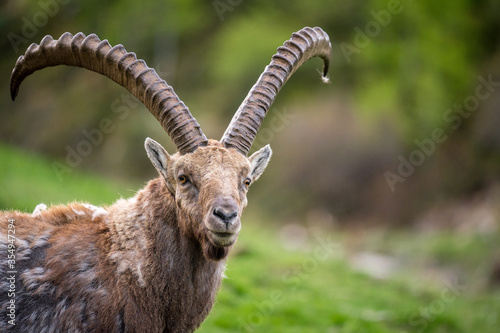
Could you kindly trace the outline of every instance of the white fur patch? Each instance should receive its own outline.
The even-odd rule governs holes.
[[[227,266],[224,262],[223,266],[222,264],[220,268],[221,272],[221,278],[223,279],[227,278],[226,274],[225,274],[227,267]]]
[[[73,208],[73,210],[76,214],[81,216],[85,215],[85,212],[78,210],[77,210]]]
[[[99,217],[106,216],[108,213],[105,209],[100,207],[101,208],[97,208],[99,209],[95,211],[94,212],[92,216],[92,218],[93,220]]]
[[[99,207],[89,204],[83,204],[81,205],[88,209],[92,211],[94,211],[99,209]]]
[[[92,217],[93,220],[97,218],[102,217],[108,214],[107,210],[103,208],[88,204],[83,204],[84,207],[92,211],[93,212]]]
[[[35,208],[35,209],[32,214],[33,216],[37,216],[41,214],[42,211],[47,210],[47,206],[43,203],[38,204]]]
[[[146,287],[146,284],[143,277],[142,270],[142,262],[139,261],[136,266],[136,271],[135,271],[138,281],[139,285],[144,288]]]

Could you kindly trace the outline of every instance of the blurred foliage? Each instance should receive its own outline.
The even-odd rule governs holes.
[[[500,136],[490,122],[500,104],[498,90],[475,111],[458,130],[449,128],[452,124],[443,120],[443,114],[455,103],[462,103],[466,97],[474,94],[478,76],[499,78],[500,68],[500,4],[497,0],[415,1],[404,0],[334,1],[309,2],[284,0],[276,1],[205,1],[193,0],[143,1],[7,0],[0,4],[1,53],[0,58],[0,141],[46,155],[53,160],[64,161],[69,151],[88,138],[83,133],[99,128],[102,118],[111,119],[114,128],[77,164],[76,169],[97,171],[105,176],[142,182],[155,175],[143,151],[143,138],[150,136],[162,142],[171,153],[175,149],[153,117],[123,89],[106,79],[79,69],[57,68],[43,71],[26,80],[15,104],[9,100],[8,77],[17,57],[33,42],[39,42],[46,33],[58,38],[64,31],[94,33],[114,45],[120,43],[143,59],[171,84],[189,107],[209,137],[219,138],[232,115],[275,51],[291,34],[305,26],[320,26],[329,33],[334,48],[331,70],[332,85],[321,85],[317,71],[321,62],[316,59],[305,64],[286,85],[272,107],[263,127],[270,130],[272,135],[263,136],[254,149],[270,142],[276,152],[265,178],[253,186],[250,199],[274,216],[290,219],[318,211],[353,220],[363,215],[376,215],[382,221],[389,219],[407,221],[430,202],[448,197],[466,195],[500,180]],[[429,137],[435,128],[442,128],[450,138],[413,175],[397,186],[397,195],[391,192],[383,174],[398,169],[398,156],[407,157],[415,148],[414,140]],[[273,114],[285,110],[292,116],[278,131],[273,126]],[[276,194],[276,188],[290,189]],[[456,171],[457,159],[462,168]]]

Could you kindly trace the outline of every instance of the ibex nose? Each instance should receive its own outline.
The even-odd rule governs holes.
[[[213,211],[213,215],[224,222],[227,226],[235,220],[238,215],[238,208],[235,203],[231,200],[232,201],[226,200],[222,200],[217,204],[215,205]]]
[[[224,223],[228,224],[239,214],[235,211],[226,211],[221,208],[215,208],[213,212],[214,215],[221,219]]]

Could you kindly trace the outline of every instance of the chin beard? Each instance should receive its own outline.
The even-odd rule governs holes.
[[[210,243],[210,241],[206,240],[203,245],[203,252],[206,258],[213,261],[219,261],[226,258],[232,246],[222,247],[217,247]]]

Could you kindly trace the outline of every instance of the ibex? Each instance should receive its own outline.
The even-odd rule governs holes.
[[[307,27],[295,33],[280,47],[237,111],[220,141],[207,139],[194,117],[168,84],[133,53],[128,53],[122,45],[111,47],[107,40],[102,41],[94,34],[89,35],[64,33],[57,41],[50,36],[44,37],[39,45],[33,43],[17,61],[11,77],[11,92],[14,99],[23,80],[37,70],[56,65],[78,66],[102,74],[124,87],[145,105],[161,124],[176,145],[178,152],[171,155],[158,143],[148,138],[144,141],[147,155],[159,174],[132,198],[119,200],[109,207],[99,207],[78,203],[48,208],[40,204],[33,214],[11,211],[0,212],[0,300],[0,332],[191,332],[198,328],[211,310],[224,273],[226,257],[236,240],[241,227],[241,215],[247,204],[246,196],[250,184],[258,179],[271,159],[271,149],[268,145],[246,158],[262,122],[277,94],[288,79],[304,62],[313,57],[321,57],[324,63],[322,77],[326,79],[331,51],[328,35],[319,28]]]

